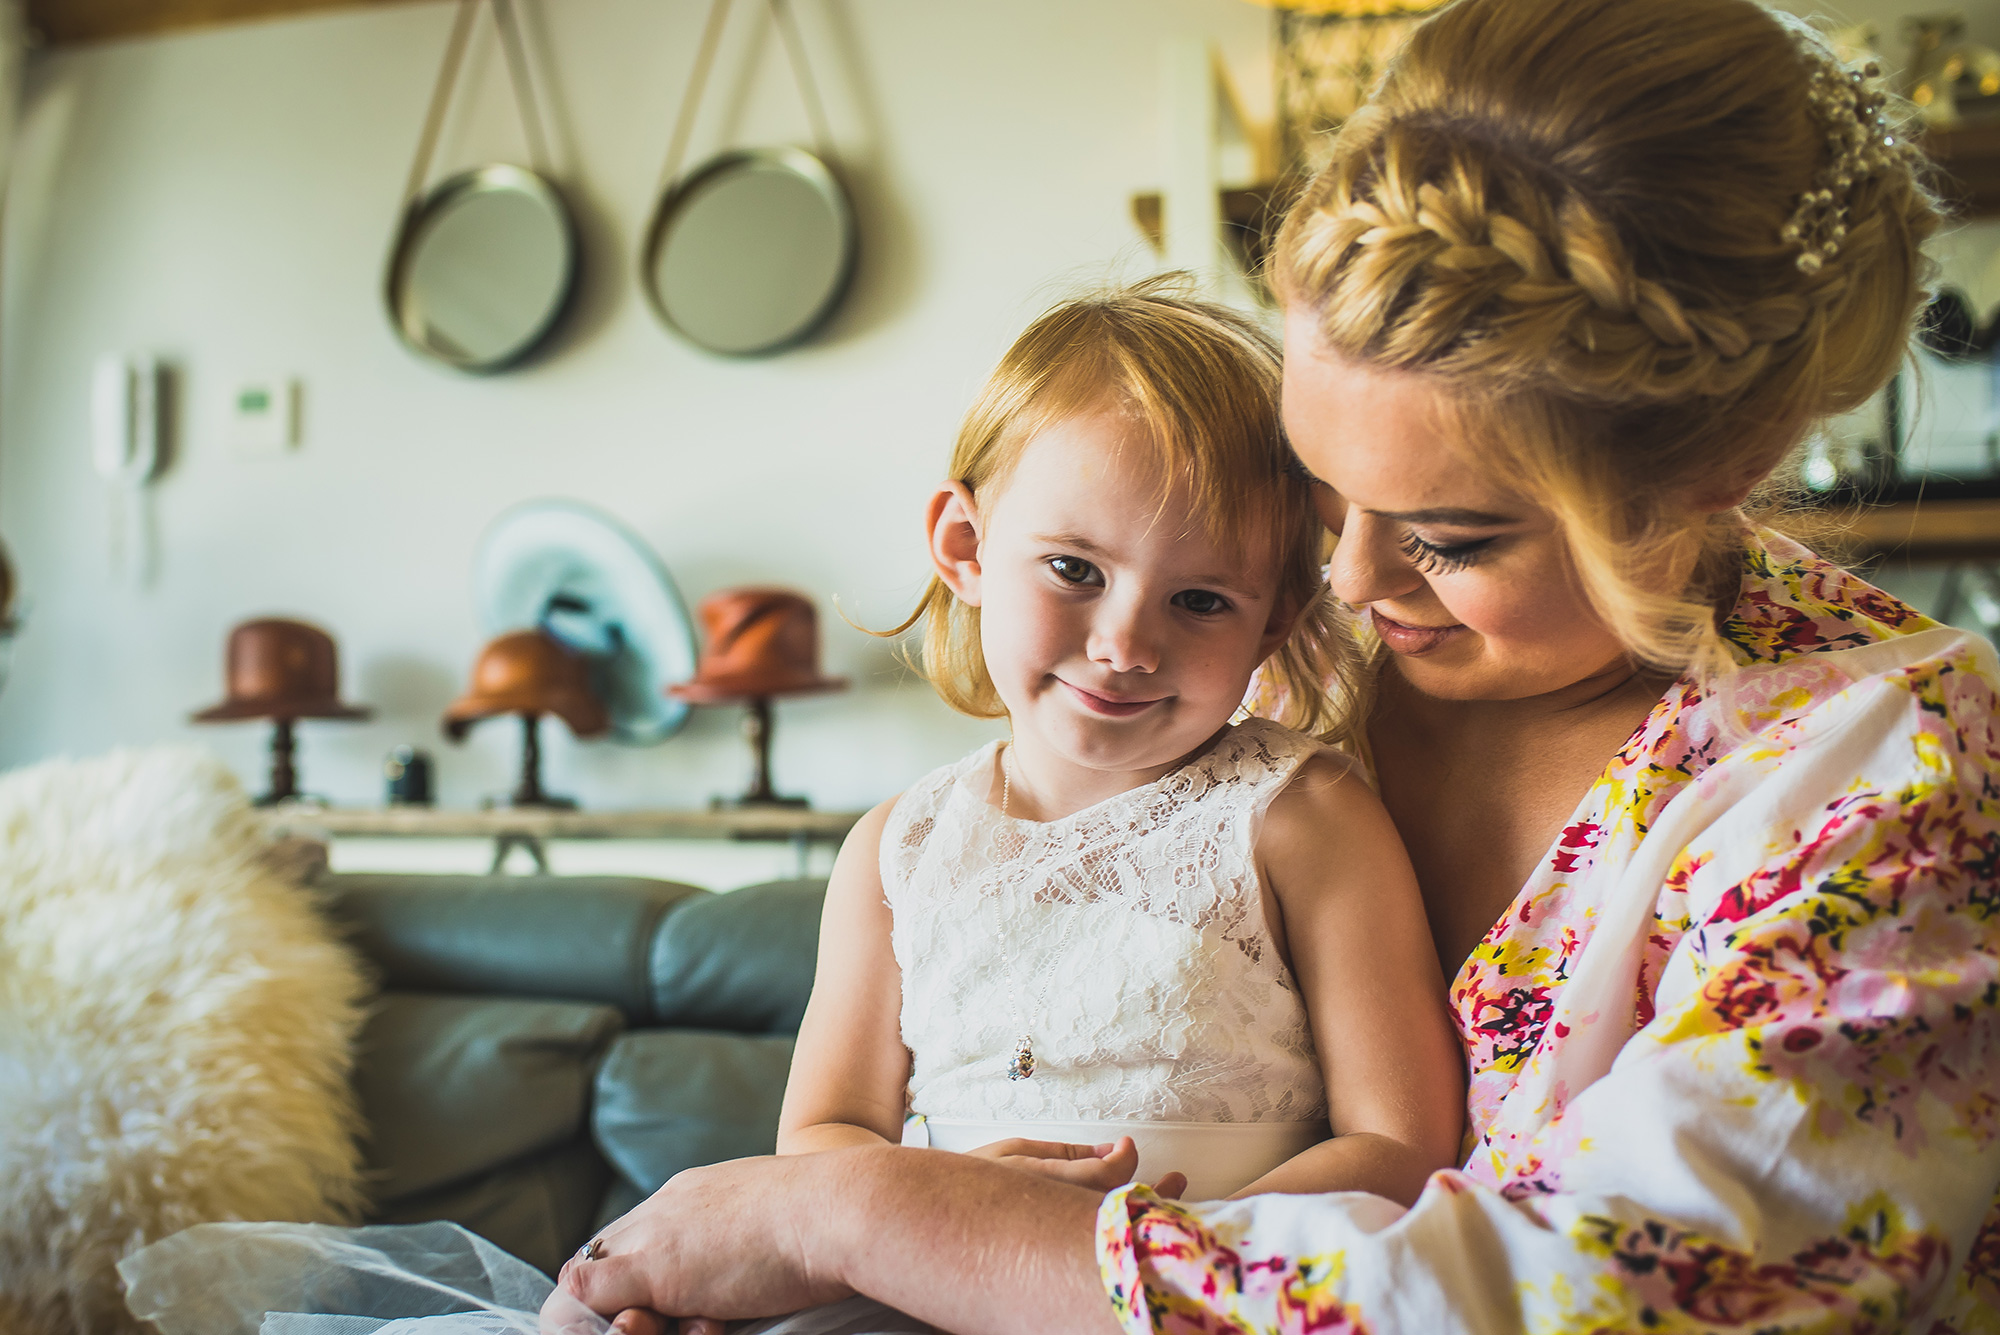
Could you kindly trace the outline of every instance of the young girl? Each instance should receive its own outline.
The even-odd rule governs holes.
[[[971,1152],[1106,1189],[1123,1180],[1104,1160],[1129,1135],[1146,1177],[1184,1176],[1191,1197],[1364,1189],[1408,1203],[1459,1146],[1463,1068],[1409,860],[1359,767],[1309,737],[1263,718],[1231,723],[1260,664],[1301,703],[1288,723],[1316,727],[1344,640],[1318,569],[1322,532],[1277,423],[1278,350],[1234,312],[1144,289],[1064,304],[1035,322],[1003,359],[962,427],[948,481],[931,499],[926,520],[935,578],[911,623],[925,621],[924,668],[945,701],[968,714],[1008,719],[1012,736],[932,774],[868,814],[846,841],[828,888],[815,988],[799,1036],[778,1137],[785,1155],[900,1139]]]

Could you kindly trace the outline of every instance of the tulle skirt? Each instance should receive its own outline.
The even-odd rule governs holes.
[[[343,1229],[311,1224],[225,1223],[195,1226],[138,1251],[119,1265],[133,1314],[156,1324],[163,1335],[609,1335],[610,1323],[561,1294],[544,1274],[461,1227],[445,1223]],[[859,1298],[797,1314],[731,1326],[734,1335],[938,1335],[932,1327],[868,1300]]]

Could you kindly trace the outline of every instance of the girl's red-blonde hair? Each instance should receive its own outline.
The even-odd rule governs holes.
[[[1263,669],[1278,691],[1277,721],[1336,742],[1352,741],[1334,723],[1356,715],[1340,684],[1360,681],[1358,650],[1321,574],[1325,532],[1312,505],[1309,485],[1295,471],[1279,419],[1280,351],[1273,337],[1237,311],[1178,294],[1172,277],[1063,302],[1036,320],[1004,355],[962,422],[949,473],[983,504],[999,494],[1029,440],[1059,422],[1111,408],[1134,418],[1155,455],[1161,501],[1177,490],[1192,499],[1194,522],[1246,560],[1274,559],[1279,569],[1278,607],[1296,617],[1291,635]],[[977,718],[1006,715],[982,656],[979,609],[963,603],[935,576],[910,617],[888,635],[922,624],[921,670],[948,705]]]

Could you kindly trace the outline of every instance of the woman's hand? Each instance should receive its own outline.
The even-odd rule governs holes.
[[[566,1263],[545,1314],[567,1297],[608,1316],[623,1335],[721,1335],[721,1320],[774,1315],[845,1298],[854,1288],[939,1326],[978,1335],[1034,1329],[1115,1332],[1101,1286],[1091,1242],[1101,1193],[972,1155],[886,1147],[742,1160],[686,1171],[601,1234],[602,1259]],[[1124,1137],[1097,1164],[1122,1183],[1136,1171],[1137,1149]],[[988,1263],[967,1268],[965,1258],[976,1250]],[[1179,1173],[1160,1184],[1177,1193]],[[551,1335],[562,1327],[544,1316]]]
[[[616,1313],[629,1335],[657,1335],[664,1325],[648,1319],[653,1312],[673,1316],[709,1315],[733,1319],[776,1315],[845,1298],[851,1291],[820,1274],[795,1220],[823,1206],[819,1156],[738,1160],[682,1172],[634,1210],[601,1232],[598,1259],[571,1258],[558,1275],[559,1290],[598,1313]]]

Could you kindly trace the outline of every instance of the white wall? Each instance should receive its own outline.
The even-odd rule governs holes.
[[[186,714],[219,697],[225,630],[246,615],[287,612],[323,623],[340,637],[349,696],[377,708],[373,723],[305,725],[301,758],[307,786],[345,804],[376,798],[380,756],[402,741],[438,754],[444,802],[462,806],[510,787],[513,729],[495,722],[457,749],[436,736],[436,716],[462,683],[481,638],[468,601],[469,552],[486,522],[514,501],[563,494],[606,506],[657,546],[689,597],[750,581],[797,585],[821,602],[828,664],[856,689],[780,705],[778,778],[827,808],[868,805],[992,733],[953,716],[873,642],[831,615],[832,599],[873,625],[899,619],[925,572],[915,519],[971,392],[1013,333],[1068,287],[1153,265],[1129,220],[1129,195],[1160,184],[1161,43],[1199,36],[1218,42],[1254,115],[1268,114],[1269,11],[1235,0],[796,0],[864,221],[863,267],[850,304],[821,341],[771,361],[725,362],[684,346],[657,326],[634,285],[633,260],[706,7],[700,0],[533,0],[557,109],[562,174],[583,216],[589,269],[579,311],[551,354],[524,372],[472,379],[415,361],[392,338],[378,294],[383,257],[452,10],[445,2],[390,6],[58,52],[36,62],[6,222],[0,357],[0,527],[33,604],[0,705],[0,766],[167,739],[206,743],[261,787],[263,732],[257,725],[191,728]],[[180,371],[179,450],[155,497],[160,574],[145,590],[111,578],[105,499],[87,464],[90,363],[109,350],[161,353]],[[745,757],[732,712],[712,711],[657,749],[575,744],[549,725],[550,785],[600,807],[695,804],[743,785]],[[806,125],[762,10],[745,0],[721,59],[696,154],[729,143],[803,140]],[[289,458],[248,457],[224,443],[222,411],[236,381],[269,372],[305,381],[305,443]],[[440,167],[523,154],[490,32],[483,29]],[[694,857],[609,847],[570,852],[569,867],[645,864],[713,881],[786,869],[785,850]],[[1817,8],[1879,23],[1892,65],[1904,57],[1898,0],[1846,0]],[[2000,44],[2000,0],[1970,6],[1971,37]],[[350,858],[416,860],[414,849],[354,846]],[[461,844],[432,854],[471,866],[481,851]]]
[[[863,216],[863,266],[848,307],[813,346],[768,361],[722,361],[682,345],[655,323],[635,284],[633,259],[706,7],[697,0],[544,0],[531,7],[559,107],[564,178],[584,218],[588,272],[577,316],[550,355],[517,374],[471,379],[417,361],[393,339],[379,296],[382,260],[453,7],[423,2],[49,53],[35,66],[5,238],[5,322],[0,328],[0,526],[32,606],[0,704],[0,766],[131,743],[194,739],[262,785],[260,726],[190,727],[187,714],[219,697],[226,628],[254,613],[299,614],[339,636],[348,697],[376,707],[374,722],[302,726],[304,782],[342,804],[376,799],[380,756],[403,741],[438,753],[443,801],[460,806],[509,787],[515,729],[495,722],[460,749],[441,742],[436,723],[482,641],[468,598],[470,550],[489,519],[520,499],[560,494],[605,506],[656,545],[689,598],[748,581],[795,585],[820,601],[828,667],[855,679],[849,693],[780,705],[779,783],[829,808],[866,806],[991,735],[991,726],[958,719],[896,666],[887,647],[841,624],[831,602],[873,625],[899,619],[926,572],[916,521],[966,403],[994,358],[1035,311],[1072,286],[1153,267],[1129,217],[1129,196],[1160,182],[1160,43],[1194,35],[1218,42],[1253,109],[1268,106],[1268,11],[1234,0],[800,0],[797,6]],[[88,384],[92,359],[110,350],[160,353],[180,371],[179,449],[154,498],[161,565],[151,588],[119,583],[107,565],[107,504],[88,464]],[[702,711],[679,737],[650,750],[574,743],[550,725],[550,785],[600,807],[695,804],[744,784],[746,759],[733,711]],[[697,153],[721,146],[717,106],[735,106],[733,143],[804,140],[805,122],[759,5],[744,3],[720,63]],[[304,444],[289,458],[248,456],[225,443],[223,411],[235,382],[263,372],[305,381]],[[523,154],[490,31],[482,31],[471,94],[446,139],[443,167]]]

